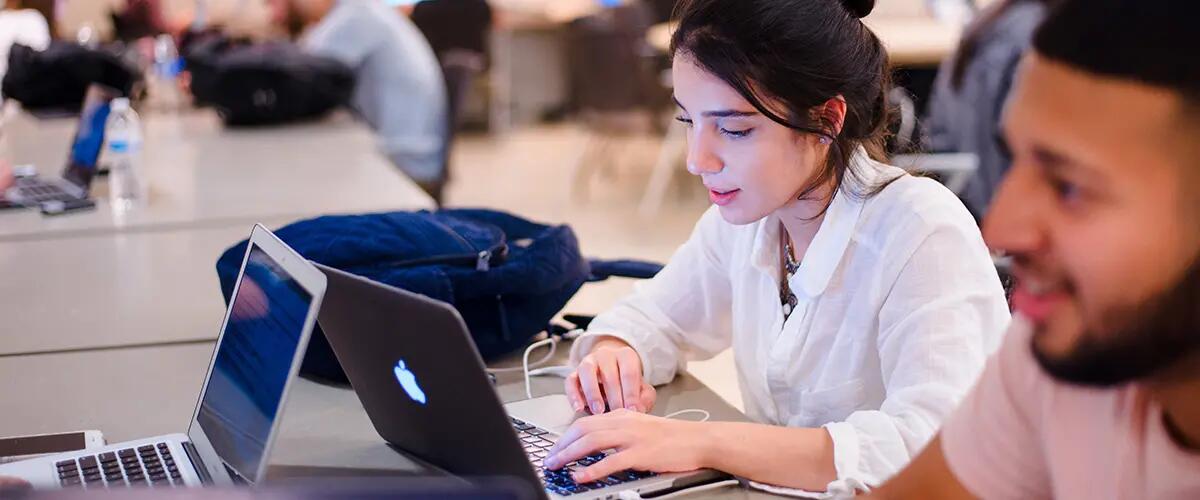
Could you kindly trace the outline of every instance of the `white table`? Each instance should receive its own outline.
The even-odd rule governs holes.
[[[121,217],[111,211],[104,197],[106,180],[100,178],[95,191],[101,202],[96,211],[47,218],[34,211],[0,211],[0,355],[106,348],[215,339],[225,310],[214,265],[223,250],[248,236],[254,222],[275,228],[302,218],[326,214],[429,208],[433,202],[377,152],[370,130],[344,115],[313,123],[260,129],[224,129],[212,112],[198,111],[173,116],[152,114],[146,118],[145,156],[152,194],[146,207]],[[16,160],[36,163],[44,175],[58,175],[76,124],[74,119],[38,120],[21,114],[12,124],[10,144]]]
[[[226,129],[211,111],[193,111],[178,115],[150,114],[145,119],[145,169],[151,194],[146,208],[123,215],[113,214],[107,202],[107,178],[98,178],[92,187],[99,204],[97,211],[47,218],[34,211],[0,211],[0,241],[70,235],[108,233],[131,230],[168,229],[238,225],[248,229],[253,222],[289,220],[326,213],[425,208],[432,202],[378,151],[370,129],[342,114],[322,121],[279,127],[251,129]],[[33,163],[42,175],[60,176],[77,121],[73,118],[40,120],[21,113],[7,129],[14,135],[8,139],[15,164]]]
[[[891,64],[897,67],[936,67],[945,59],[951,56],[957,48],[962,32],[962,27],[952,23],[941,22],[930,17],[869,17],[863,20],[875,33],[888,51]]]
[[[0,298],[0,338],[0,355],[216,339],[225,310],[215,269],[216,260],[224,249],[249,236],[251,224],[241,222],[218,227],[71,236],[63,238],[0,242]],[[272,226],[284,223],[280,220],[271,220]]]

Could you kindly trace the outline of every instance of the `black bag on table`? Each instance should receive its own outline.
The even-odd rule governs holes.
[[[44,51],[38,51],[22,44],[14,44],[9,53],[8,69],[3,79],[2,90],[5,97],[15,99],[27,110],[35,112],[39,111],[77,113],[81,108],[88,86],[94,83],[102,84],[117,90],[123,95],[130,96],[135,83],[141,79],[136,69],[117,55],[103,49],[95,49],[64,41],[53,41]]]
[[[184,59],[192,77],[191,90],[197,105],[210,106],[217,110],[227,125],[273,125],[317,118],[349,102],[354,90],[355,78],[351,68],[334,59],[307,53],[292,43],[276,42],[254,44],[232,40],[219,34],[199,34],[184,44]]]

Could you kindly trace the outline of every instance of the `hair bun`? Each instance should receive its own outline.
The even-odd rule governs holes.
[[[854,16],[861,19],[871,13],[875,5],[875,0],[840,0],[841,4]]]

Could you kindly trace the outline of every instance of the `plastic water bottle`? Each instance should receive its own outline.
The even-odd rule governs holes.
[[[109,182],[110,200],[114,211],[122,212],[142,206],[146,202],[147,193],[142,164],[142,137],[140,120],[127,98],[117,98],[112,101],[110,113],[105,126],[105,134],[106,146],[105,157],[110,166]]]
[[[151,98],[157,102],[163,109],[176,110],[182,105],[182,96],[179,88],[178,77],[182,70],[182,62],[172,36],[167,34],[162,34],[155,38],[153,48],[153,59],[152,74],[149,80],[152,84],[151,91]]]

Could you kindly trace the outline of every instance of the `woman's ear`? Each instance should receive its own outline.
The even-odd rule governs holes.
[[[840,94],[824,102],[817,110],[817,118],[822,125],[828,128],[834,138],[840,135],[844,125],[847,107],[845,98]]]

